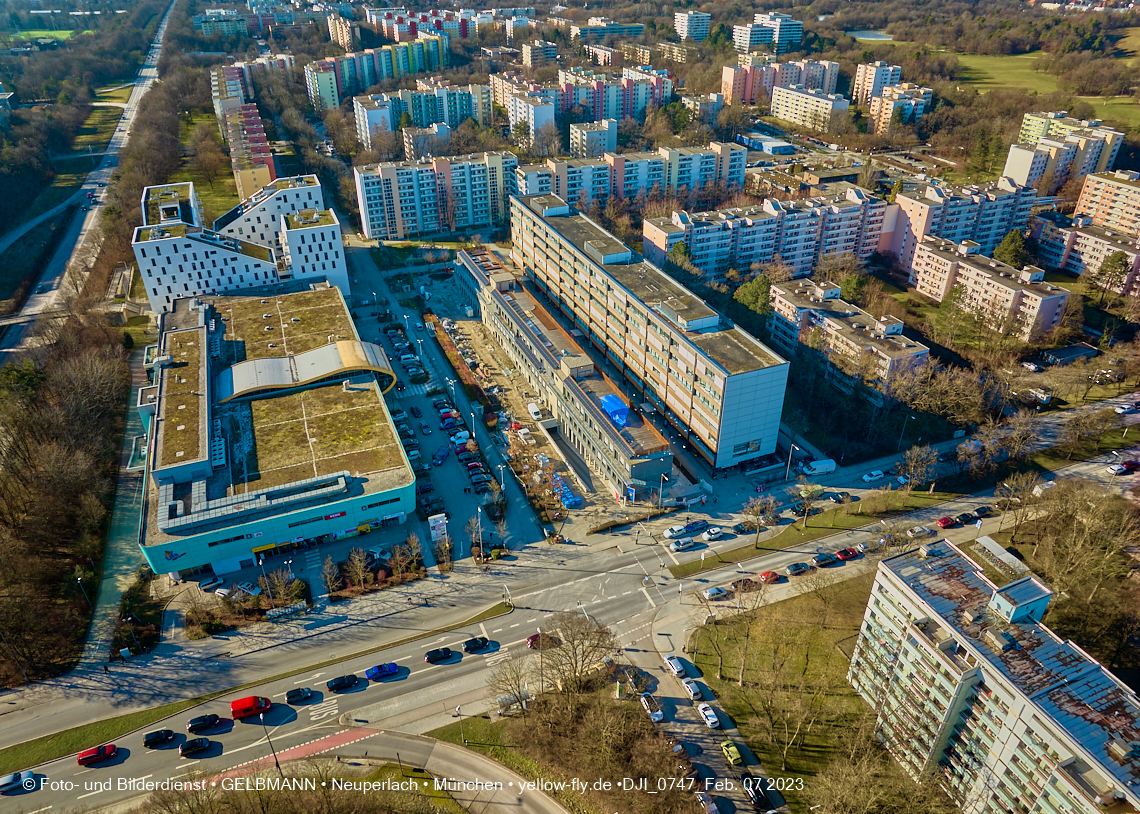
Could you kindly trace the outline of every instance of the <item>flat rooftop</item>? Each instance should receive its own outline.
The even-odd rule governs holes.
[[[144,193],[143,207],[145,225],[155,225],[166,220],[179,219],[186,223],[195,225],[193,211],[194,189],[190,182],[147,187]]]
[[[410,483],[413,478],[378,384],[371,375],[349,373],[328,384],[319,383],[284,394],[218,404],[213,380],[236,362],[250,358],[254,348],[265,348],[267,332],[277,336],[276,354],[302,352],[327,343],[330,333],[359,343],[341,293],[334,287],[286,294],[238,297],[212,296],[195,298],[207,306],[205,314],[190,307],[195,300],[181,299],[164,319],[163,349],[174,357],[175,366],[162,371],[167,389],[162,403],[163,414],[175,415],[188,429],[160,440],[159,461],[178,462],[172,455],[178,447],[189,448],[189,413],[197,408],[203,426],[219,420],[226,450],[226,466],[212,469],[203,493],[195,496],[192,483],[174,484],[174,497],[190,506],[184,514],[210,514],[202,500],[221,505],[234,496],[274,490],[311,479],[349,472],[358,494],[384,491]],[[191,386],[189,373],[195,360],[209,371],[210,398],[186,392]],[[252,519],[229,517],[226,511],[216,511],[216,520],[205,520],[185,533],[194,534]],[[173,539],[158,528],[157,522],[147,522],[146,544],[161,544]],[[146,482],[151,509],[157,511],[159,489],[152,478]],[[204,337],[210,349],[206,354],[190,337]],[[294,504],[269,514],[295,510]]]
[[[935,544],[945,555],[925,558],[916,550],[882,560],[878,568],[887,570],[925,602],[929,609],[957,633],[964,646],[1039,707],[1047,717],[1090,754],[1100,767],[1124,786],[1130,787],[1140,780],[1140,758],[1116,759],[1108,748],[1115,742],[1140,742],[1140,700],[1131,690],[1071,642],[1062,640],[1043,624],[1030,622],[1010,623],[990,611],[968,618],[987,606],[998,587],[985,578],[979,566],[959,549],[944,540]],[[1000,624],[1000,629],[1014,638],[1017,647],[1000,651],[987,642],[984,633]],[[1020,601],[1015,584],[1000,589],[1005,597]],[[1037,593],[1029,588],[1031,600]]]
[[[159,226],[138,227],[135,236],[135,242],[140,242],[165,239],[176,237],[190,239],[203,244],[213,249],[222,248],[265,262],[272,262],[272,253],[269,247],[246,241],[197,226],[193,226],[183,223],[170,223]]]
[[[979,254],[963,255],[957,251],[957,244],[948,239],[927,236],[920,245],[942,258],[956,261],[961,265],[987,276],[995,285],[999,285],[1011,291],[1028,291],[1043,297],[1057,296],[1066,293],[1065,289],[1046,282],[1022,281],[1020,277],[1024,271],[999,261]]]
[[[286,215],[287,228],[294,229],[320,227],[337,225],[337,221],[331,210],[302,210],[298,212]]]

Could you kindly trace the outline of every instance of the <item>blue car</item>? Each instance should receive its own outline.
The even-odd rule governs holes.
[[[399,670],[398,665],[394,663],[387,663],[375,666],[365,671],[365,676],[368,680],[375,681],[397,674]]]

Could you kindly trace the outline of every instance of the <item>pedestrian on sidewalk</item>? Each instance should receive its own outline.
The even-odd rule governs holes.
[[[108,669],[107,665],[103,665],[103,669],[105,673],[105,674],[109,674],[109,667]]]

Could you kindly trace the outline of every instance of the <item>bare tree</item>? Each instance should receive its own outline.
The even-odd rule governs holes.
[[[348,580],[358,588],[363,589],[373,582],[374,576],[368,567],[365,552],[359,548],[355,548],[350,551],[343,570]]]
[[[1010,542],[1014,542],[1035,498],[1035,492],[1042,482],[1034,471],[1011,473],[995,490],[995,494],[1004,505],[999,507],[1004,514],[1008,513],[1012,515],[1013,521]]]
[[[760,534],[768,523],[770,518],[775,514],[777,502],[774,498],[768,495],[752,497],[741,509],[742,513],[746,516],[755,527],[755,535],[754,546],[758,548]]]
[[[611,629],[583,613],[563,612],[554,616],[548,629],[548,634],[562,640],[558,646],[548,648],[543,653],[545,669],[555,678],[568,709],[573,711],[584,688],[586,678],[603,657],[614,653],[617,649],[617,641]]]
[[[327,593],[333,593],[341,589],[342,582],[340,570],[330,555],[325,558],[322,566],[321,575]]]
[[[423,553],[420,538],[416,532],[410,531],[403,545],[406,547],[410,559],[410,563],[413,567],[417,567],[422,563]]]
[[[929,445],[910,447],[904,454],[902,464],[902,472],[907,479],[906,488],[912,490],[929,479],[934,470],[937,463],[937,453]]]
[[[437,567],[441,573],[449,573],[452,569],[452,542],[449,535],[445,534],[433,544],[433,552]]]
[[[527,705],[522,702],[530,697],[529,685],[534,679],[534,660],[528,655],[511,656],[494,667],[487,678],[487,688],[488,700],[497,703],[499,698],[507,697],[512,698],[522,705],[525,713]]]

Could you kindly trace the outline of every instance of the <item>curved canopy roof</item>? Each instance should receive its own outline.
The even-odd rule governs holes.
[[[395,376],[390,363],[381,347],[373,343],[356,340],[340,340],[299,354],[280,357],[260,358],[237,363],[218,374],[216,382],[217,403],[224,403],[235,399],[250,398],[353,375],[363,371],[371,371],[378,374],[381,391],[387,393],[395,383]]]

